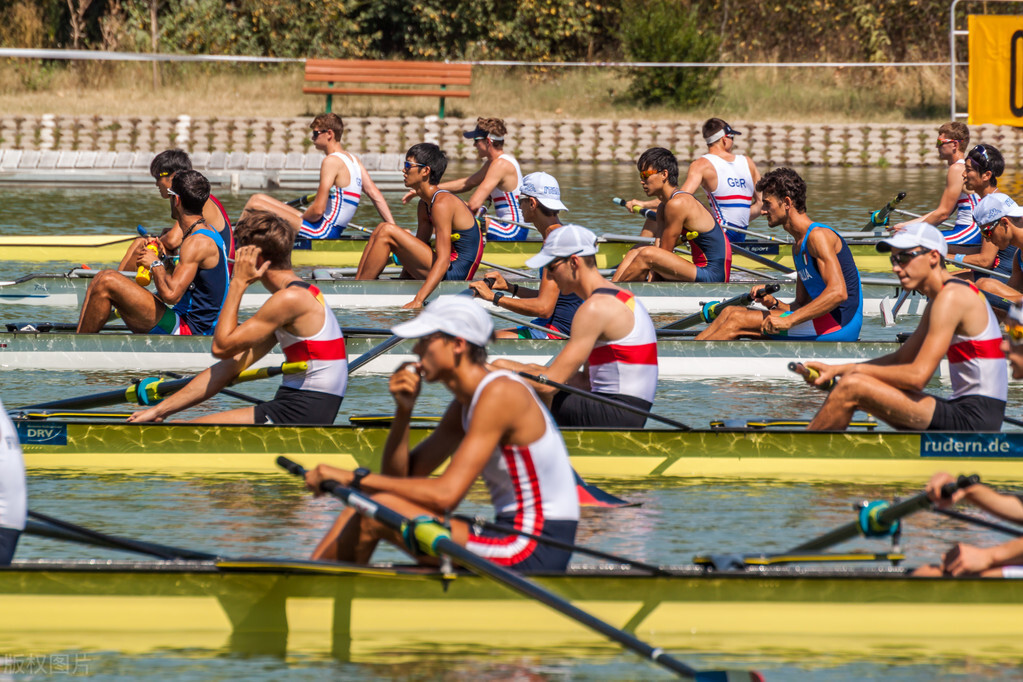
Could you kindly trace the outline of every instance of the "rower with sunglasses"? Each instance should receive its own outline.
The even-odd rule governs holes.
[[[946,183],[938,207],[917,219],[892,226],[894,230],[900,230],[917,221],[937,225],[948,219],[955,213],[954,228],[942,234],[954,252],[975,253],[981,242],[981,236],[973,220],[973,208],[979,199],[974,194],[966,190],[964,182],[965,151],[969,144],[970,135],[968,127],[960,122],[948,122],[939,127],[936,147],[939,158],[947,164]]]
[[[867,362],[838,365],[810,362],[804,364],[818,373],[806,376],[809,383],[821,386],[835,384],[808,430],[845,430],[858,408],[899,429],[945,431],[1000,431],[1005,410],[1008,382],[999,324],[987,300],[974,284],[954,277],[943,266],[948,247],[939,229],[925,223],[912,223],[888,239],[878,242],[877,251],[890,252],[893,269],[904,289],[919,292],[929,299],[916,330],[896,352]],[[948,400],[922,392],[943,358],[947,357],[953,393]]]
[[[364,192],[370,198],[384,222],[394,222],[388,204],[358,156],[342,148],[340,141],[344,128],[341,117],[333,113],[325,113],[315,117],[310,125],[313,146],[326,155],[320,166],[319,182],[315,196],[304,212],[265,194],[255,194],[247,201],[242,213],[243,218],[248,211],[268,211],[281,217],[291,225],[300,239],[337,239],[354,216]]]
[[[1004,159],[1000,151],[991,145],[983,144],[974,147],[965,158],[964,175],[964,184],[967,191],[975,193],[979,201],[972,211],[977,228],[981,231],[982,243],[978,253],[957,253],[950,261],[968,266],[972,265],[995,270],[1003,275],[1002,281],[1008,280],[1012,274],[1014,258],[1018,249],[1011,243],[1003,247],[996,246],[985,233],[982,226],[986,221],[980,219],[980,206],[988,196],[996,194],[1000,197],[1006,196],[998,192],[998,179],[1004,171]],[[971,269],[955,273],[956,277],[977,281],[984,276]]]
[[[980,277],[976,279],[976,284],[979,289],[1017,304],[1023,300],[1023,253],[1018,249],[1023,248],[1023,207],[1018,206],[1014,200],[1003,193],[995,192],[984,197],[975,209],[978,225],[986,243],[999,250],[999,254],[1008,252],[1012,249],[1016,249],[1009,261],[1010,275],[1006,283],[991,277]]]

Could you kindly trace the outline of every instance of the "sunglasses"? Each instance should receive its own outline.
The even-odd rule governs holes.
[[[978,172],[982,172],[990,167],[990,161],[987,150],[983,145],[977,145],[969,152],[968,156],[973,165],[977,167]],[[974,157],[979,157],[979,164],[977,158],[971,158]]]
[[[414,163],[405,161],[403,165],[404,172],[409,172],[412,168],[417,167],[428,168],[429,166],[425,164]]]
[[[651,169],[647,169],[639,172],[641,180],[645,181],[652,176],[662,171]]]
[[[168,188],[166,191],[169,196],[181,196],[172,190],[172,189]]]
[[[937,139],[936,146],[939,147],[945,144],[951,143],[957,141],[951,139],[939,137]]]
[[[997,226],[1001,219],[979,226],[979,229],[983,237],[990,238]]]
[[[903,267],[917,257],[926,254],[930,252],[930,250],[919,250],[917,251],[908,251],[897,254],[892,254],[890,257],[890,261],[893,266],[897,265]]]
[[[318,137],[318,136],[325,133],[330,132],[329,130],[319,130],[313,129],[311,132],[311,138],[314,142]]]

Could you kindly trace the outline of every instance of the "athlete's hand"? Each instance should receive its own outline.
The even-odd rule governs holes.
[[[416,191],[410,190],[403,195],[401,200],[402,204],[407,204],[410,200],[416,196]]]
[[[412,410],[420,392],[422,384],[420,364],[409,362],[401,365],[391,376],[389,382],[389,390],[398,408],[403,411],[410,413]]]
[[[765,293],[766,287],[762,286],[755,286],[751,288],[751,294],[755,301],[770,309],[771,309],[777,306],[779,302],[773,295]]]
[[[494,291],[489,287],[485,281],[482,280],[478,281],[469,282],[469,288],[473,290],[476,296],[488,301],[492,301],[494,298]]]
[[[232,279],[244,282],[247,286],[260,279],[263,274],[268,270],[270,262],[265,260],[262,266],[257,266],[257,260],[261,253],[261,249],[257,246],[253,245],[248,245],[236,249]]]
[[[490,270],[484,274],[483,279],[484,281],[488,280],[492,282],[489,286],[491,289],[496,290],[506,291],[510,289],[509,285],[501,273],[495,270]]]
[[[949,498],[942,497],[942,488],[947,484],[956,482],[956,479],[946,472],[939,472],[934,474],[925,487],[925,491],[928,497],[936,506],[944,508],[952,505],[963,499],[967,495],[967,490],[958,490]]]
[[[632,213],[636,212],[637,207],[641,209],[646,207],[646,202],[639,200],[635,199],[631,199],[626,202],[624,207],[628,212]]]
[[[319,464],[313,469],[307,470],[305,480],[308,489],[312,491],[317,498],[327,493],[320,487],[325,480],[332,480],[337,482],[346,487],[350,485],[355,475],[350,471],[323,464]]]
[[[144,245],[141,245],[136,253],[136,261],[137,267],[151,268],[152,264],[161,257],[157,240],[151,240]],[[156,250],[148,248],[149,243],[156,246]]]
[[[791,318],[792,317],[770,314],[762,321],[761,329],[761,333],[765,334],[778,334],[791,328],[793,325]]]
[[[416,310],[420,309],[424,306],[423,302],[417,299],[413,299],[413,300],[406,304],[402,306],[402,309]]]
[[[955,576],[980,573],[992,567],[995,562],[991,548],[981,548],[964,543],[957,543],[943,556],[942,569],[945,573]]]
[[[904,230],[906,225],[912,221],[906,221],[904,222],[898,223],[894,225],[890,226],[890,229],[893,233]]]
[[[126,421],[134,423],[153,422],[157,423],[163,421],[163,417],[159,414],[156,406],[154,406],[143,410],[136,411],[129,416]]]
[[[816,386],[820,386],[831,380],[838,378],[842,372],[842,366],[830,365],[825,363],[813,361],[803,362],[805,367],[816,371],[818,375],[814,380],[808,376],[804,377],[807,383]]]

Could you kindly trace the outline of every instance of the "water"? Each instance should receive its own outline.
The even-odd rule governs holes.
[[[236,556],[307,556],[339,507],[329,499],[312,500],[288,475],[251,480],[216,475],[192,480],[165,477],[29,475],[31,507],[106,532]],[[676,480],[667,485],[596,481],[611,492],[643,505],[613,512],[585,509],[579,533],[579,543],[653,563],[680,564],[703,552],[781,551],[849,520],[850,505],[861,498],[878,499],[914,493],[919,486],[780,485]],[[189,679],[232,678],[274,680],[286,677],[388,680],[393,679],[568,680],[669,679],[658,668],[610,648],[585,659],[561,655],[421,654],[410,664],[398,654],[371,663],[353,663],[312,656],[251,656],[223,651],[176,650],[127,655],[115,651],[86,653],[88,674],[107,679],[136,679],[144,675]],[[154,190],[82,190],[33,188],[3,190],[0,234],[122,233],[141,223],[154,231],[167,223],[167,205]],[[680,658],[697,667],[732,665],[760,668],[771,679],[797,680],[922,679],[954,680],[1003,679],[1018,676],[1015,660],[922,661],[896,654],[874,661],[822,656],[688,651]],[[726,379],[660,383],[656,409],[665,415],[700,427],[716,417],[810,418],[824,397],[798,381],[735,381]],[[908,191],[906,205],[925,210],[937,196],[942,170],[856,169],[806,169],[810,217],[844,230],[856,229],[898,190]],[[604,232],[637,232],[638,222],[610,203],[611,196],[641,197],[636,171],[632,167],[562,166],[554,169],[570,211],[565,218]],[[128,373],[0,371],[0,395],[9,407],[121,386],[139,375]],[[995,534],[923,514],[910,519],[902,547],[915,563],[934,562],[954,538],[983,545],[1002,541]],[[391,410],[384,376],[353,376],[341,415]],[[18,558],[124,558],[118,553],[25,537]],[[46,319],[75,321],[74,311],[7,307],[0,309],[0,320]],[[405,315],[391,311],[344,311],[343,324],[386,327]],[[440,412],[450,398],[443,388],[427,385],[420,400],[422,412]],[[33,271],[60,269],[50,264],[0,263],[0,280]],[[485,491],[477,484],[462,507],[466,513],[487,512]],[[219,396],[183,416],[237,407],[237,401]],[[401,206],[396,193],[387,195],[399,222],[412,225],[414,205]],[[244,392],[267,399],[276,387],[267,381],[245,384]],[[219,197],[232,216],[238,214],[247,196],[222,193]],[[861,540],[848,548],[882,550],[884,542]],[[369,207],[360,210],[359,223],[371,225],[377,221]],[[0,664],[0,671],[16,679],[34,677]],[[398,551],[383,548],[375,558],[399,561]],[[1021,402],[1023,388],[1012,386],[1009,403]],[[471,169],[453,168],[449,178]],[[1007,189],[1016,183],[1011,177],[1002,180]],[[769,231],[761,220],[752,229]],[[595,561],[576,556],[577,565]],[[877,328],[871,334],[895,333]]]

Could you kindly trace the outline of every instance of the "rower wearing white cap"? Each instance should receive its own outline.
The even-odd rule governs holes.
[[[976,284],[982,290],[1004,298],[1019,304],[1023,299],[1023,253],[1019,249],[1023,248],[1023,209],[1011,198],[1005,194],[996,192],[985,196],[973,211],[985,242],[989,242],[1002,253],[1013,247],[1017,248],[1012,257],[1011,274],[1006,284],[990,277],[978,278]]]
[[[540,269],[540,288],[534,289],[515,283],[509,284],[499,271],[493,270],[486,272],[483,280],[473,282],[469,285],[481,297],[497,306],[519,314],[534,316],[533,324],[568,334],[576,311],[582,303],[582,299],[572,293],[560,293],[557,284],[545,269]],[[534,172],[524,177],[519,202],[525,221],[531,222],[545,239],[555,230],[561,227],[559,212],[569,210],[561,200],[560,188],[556,179],[546,172]],[[497,338],[547,339],[555,337],[533,328],[523,326],[513,329],[501,330],[496,333]],[[493,281],[492,286],[488,286],[487,281]]]
[[[379,475],[362,468],[350,471],[321,464],[307,474],[307,484],[317,494],[325,478],[373,494],[374,499],[408,517],[447,517],[459,504],[480,475],[485,481],[499,523],[526,533],[543,536],[566,543],[574,542],[579,515],[578,495],[565,443],[546,408],[525,381],[508,371],[490,371],[486,365],[486,347],[494,331],[489,315],[466,296],[442,296],[429,305],[417,318],[392,328],[396,336],[417,339],[414,349],[420,362],[402,364],[390,379],[389,388],[397,406],[384,451]],[[500,565],[522,570],[564,571],[572,554],[521,535],[507,535],[473,528],[462,520],[450,519],[453,540]],[[317,547],[313,559],[367,563],[381,538],[418,557],[401,535],[349,509],[343,512]],[[423,381],[443,383],[454,396],[437,428],[410,451],[408,424]],[[447,461],[442,474],[431,475]]]
[[[806,380],[820,386],[839,378],[824,404],[808,428],[812,430],[838,430],[846,428],[858,408],[900,429],[954,431],[1000,431],[1007,397],[1007,381],[1000,328],[990,305],[974,284],[952,276],[944,269],[943,258],[948,254],[946,240],[938,229],[926,223],[912,223],[876,246],[879,252],[890,252],[893,269],[904,289],[923,293],[929,300],[918,326],[910,338],[894,353],[862,363],[832,365],[816,362],[804,363],[820,374]],[[943,357],[947,357],[953,393],[949,400],[922,392]]]
[[[563,293],[574,293],[584,300],[572,322],[569,340],[548,366],[528,365],[504,359],[494,361],[494,366],[544,375],[555,382],[581,384],[595,393],[648,410],[653,405],[658,375],[656,333],[649,315],[642,303],[631,293],[609,283],[601,275],[596,265],[597,236],[581,226],[569,224],[557,229],[549,235],[539,253],[527,261],[528,267],[544,267]],[[560,426],[642,427],[646,421],[644,417],[573,394],[543,386],[539,389],[550,397],[553,415]]]

